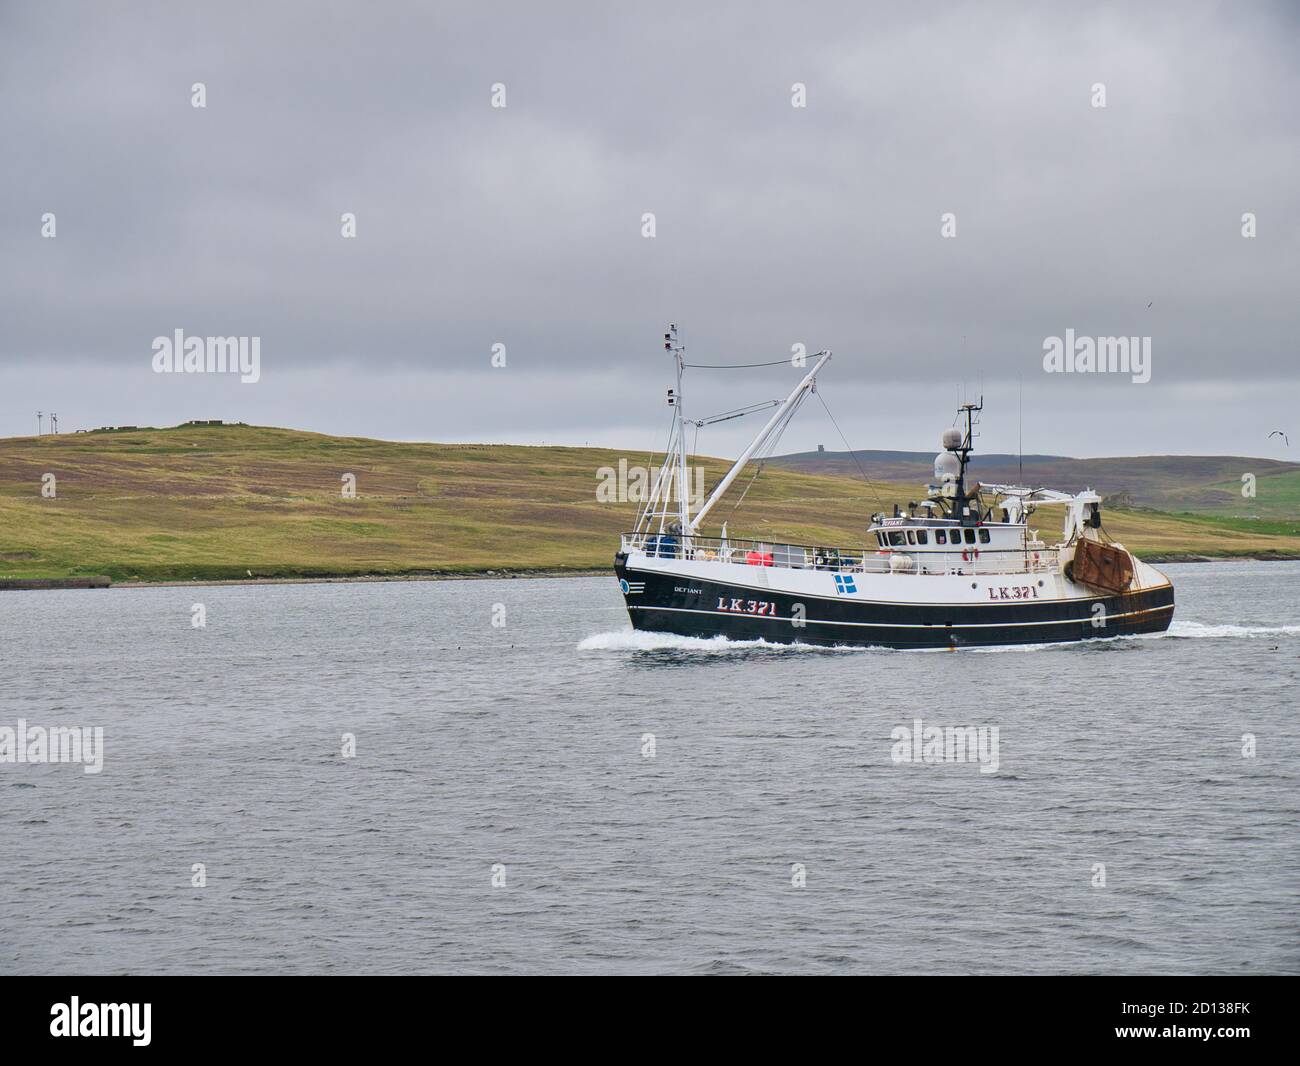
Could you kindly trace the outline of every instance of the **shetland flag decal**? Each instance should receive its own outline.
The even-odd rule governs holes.
[[[836,574],[834,577],[837,594],[854,594],[857,592],[853,576],[849,575]]]
[[[638,595],[644,593],[645,586],[645,582],[629,582],[624,579],[620,579],[620,585],[621,591],[626,595]]]

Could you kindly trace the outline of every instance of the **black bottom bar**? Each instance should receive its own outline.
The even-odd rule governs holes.
[[[56,978],[6,980],[4,1052],[44,1052],[71,1048],[97,1055],[112,1046],[125,1053],[223,1053],[257,1051],[328,1052],[332,1062],[348,1051],[368,1052],[453,1046],[452,1039],[473,1035],[494,1053],[510,1044],[482,1015],[490,1013],[537,1050],[598,1050],[607,1047],[609,1025],[647,1036],[645,1021],[593,1022],[591,1013],[542,1006],[536,997],[475,989],[479,1009],[471,1016],[450,1009],[448,985],[423,978]],[[1294,986],[1269,978],[929,978],[872,980],[850,1011],[789,1010],[794,989],[746,984],[746,999],[773,1001],[761,1027],[749,1021],[727,1026],[697,996],[663,988],[649,1002],[665,1039],[699,1030],[708,1035],[690,1040],[696,1051],[723,1045],[733,1049],[788,1034],[808,1050],[851,1037],[865,1047],[901,1044],[919,1051],[989,1049],[1054,1053],[1129,1048],[1139,1054],[1173,1055],[1175,1062],[1199,1048],[1219,1056],[1280,1049],[1291,1041]],[[134,1036],[51,1036],[74,996],[81,1011],[102,1004],[149,1005],[148,1045],[136,1045]]]

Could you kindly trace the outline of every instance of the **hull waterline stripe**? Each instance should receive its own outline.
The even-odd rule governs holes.
[[[809,618],[804,620],[806,624],[815,624],[885,629],[924,629],[944,631],[951,629],[982,628],[1016,628],[1032,626],[1071,625],[1090,624],[1091,618],[1047,620],[1040,621],[942,624],[938,623],[872,623],[815,619]],[[734,619],[757,619],[761,616],[742,613],[668,607],[660,607],[628,604],[627,610],[656,611],[709,615]],[[1106,620],[1138,616],[1161,611],[1173,611],[1175,604],[1170,604],[1123,613],[1106,615]],[[791,619],[774,617],[760,620],[790,623]]]

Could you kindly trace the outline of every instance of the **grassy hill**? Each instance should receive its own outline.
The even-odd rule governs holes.
[[[1290,519],[1300,515],[1300,464],[1260,458],[1179,455],[1082,459],[1041,455],[1024,455],[1022,474],[1020,456],[976,453],[971,462],[971,476],[988,483],[1020,483],[1077,492],[1090,487],[1110,498],[1133,506],[1175,513],[1189,512],[1268,520]],[[859,462],[869,477],[897,483],[924,484],[932,480],[933,453],[882,451],[810,452],[777,457],[771,462],[799,472],[860,478]],[[1256,495],[1252,498],[1242,497],[1242,475],[1249,473],[1256,477]]]
[[[649,456],[606,449],[400,443],[250,426],[184,426],[0,440],[0,577],[53,577],[108,573],[115,581],[389,574],[602,569],[609,568],[620,531],[632,524],[636,504],[597,502],[598,470],[619,464],[652,466]],[[870,513],[918,497],[918,484],[877,484],[768,466],[751,487],[739,512],[732,507],[751,480],[748,470],[710,517],[729,520],[731,534],[847,546],[860,544]],[[1300,555],[1300,520],[1263,522],[1135,511],[1109,511],[1106,528],[1118,539],[1153,558],[1189,555]],[[705,484],[712,487],[729,464],[704,457]],[[355,474],[357,498],[341,497],[342,476]],[[1054,536],[1060,519],[1040,511],[1040,527]],[[41,497],[42,478],[54,474],[56,498]]]

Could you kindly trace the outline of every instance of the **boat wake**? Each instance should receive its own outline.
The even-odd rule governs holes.
[[[831,647],[808,644],[790,644],[765,641],[761,639],[747,640],[735,640],[722,636],[702,638],[628,628],[591,635],[578,642],[577,651],[655,651],[666,650],[711,653],[726,653],[754,649],[775,652],[858,652],[883,650],[864,647]]]
[[[1300,625],[1262,626],[1247,626],[1228,624],[1211,624],[1189,621],[1175,621],[1171,624],[1167,635],[1182,638],[1250,638],[1271,637],[1300,634]]]
[[[832,646],[801,643],[789,644],[761,640],[735,640],[722,636],[703,638],[627,628],[589,635],[577,644],[577,651],[611,652],[646,651],[678,651],[709,654],[724,654],[750,650],[781,653],[853,653],[890,651],[884,647]],[[1166,633],[1122,635],[1082,642],[1060,643],[1042,643],[964,648],[956,649],[966,654],[1046,651],[1123,644],[1136,640],[1158,640],[1166,638],[1270,638],[1300,634],[1300,625],[1262,626],[1247,626],[1231,624],[1212,624],[1190,621],[1174,621]],[[934,653],[947,653],[947,648],[912,649]]]

